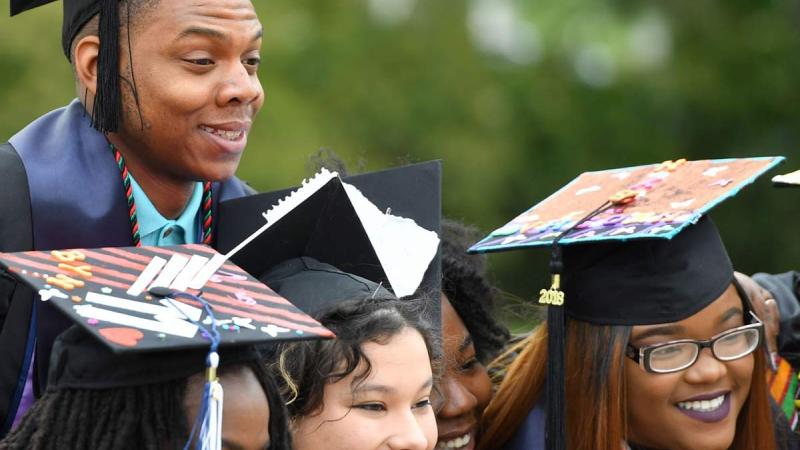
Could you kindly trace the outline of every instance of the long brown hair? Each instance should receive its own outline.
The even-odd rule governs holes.
[[[627,434],[624,365],[624,350],[629,340],[631,327],[598,325],[567,319],[566,380],[566,407],[568,438],[568,448],[575,450],[619,450]],[[524,340],[496,360],[496,366],[505,376],[493,400],[484,412],[478,450],[498,449],[512,438],[542,394],[547,364],[547,329],[544,323]],[[755,362],[749,395],[737,420],[737,432],[730,450],[743,450],[757,448],[764,450],[776,450],[772,412],[768,397],[765,355],[758,350],[754,355]],[[510,354],[516,356],[508,363]]]

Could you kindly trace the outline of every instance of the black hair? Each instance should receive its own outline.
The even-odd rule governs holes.
[[[314,317],[324,326],[336,334],[337,338],[333,340],[304,341],[282,344],[277,349],[278,359],[270,365],[280,376],[276,378],[286,402],[290,420],[318,412],[323,406],[324,389],[326,385],[338,382],[353,373],[363,364],[364,369],[354,377],[354,388],[371,374],[371,363],[362,350],[362,345],[368,342],[385,343],[408,327],[418,331],[426,344],[434,374],[436,370],[439,351],[431,326],[424,318],[425,314],[422,305],[430,301],[422,299],[368,299],[346,301]]]
[[[189,428],[184,408],[187,378],[160,383],[108,389],[51,389],[27,412],[19,426],[0,442],[0,450],[79,450],[88,449],[99,450],[114,449],[158,450],[183,448],[189,435]],[[266,395],[270,410],[269,428],[270,438],[270,450],[291,450],[291,437],[288,429],[286,411],[272,376],[257,360],[246,364],[253,371]],[[224,366],[220,368],[220,375],[235,366]]]
[[[132,29],[145,21],[149,11],[158,5],[162,0],[119,0],[119,23],[106,23],[105,37],[111,32],[120,33],[118,45],[128,47],[127,56],[128,73],[125,77],[117,66],[107,73],[102,72],[102,60],[118,61],[122,54],[120,48],[115,48],[112,52],[115,56],[103,53],[103,47],[101,43],[98,65],[99,73],[97,93],[91,108],[92,120],[92,126],[102,132],[114,132],[118,131],[122,119],[123,107],[132,108],[122,104],[121,89],[121,83],[127,85],[130,90],[142,130],[145,127],[133,68],[133,58],[131,50],[132,35]],[[68,57],[76,74],[74,53],[77,43],[86,36],[99,36],[101,24],[99,12],[82,25],[70,43]],[[100,90],[100,82],[101,78],[107,85],[104,90],[109,98],[105,100],[101,99]],[[84,92],[77,94],[83,99],[84,107],[90,109],[87,104],[88,88],[84,88]],[[117,42],[117,38],[113,38],[113,42]],[[114,29],[119,26],[119,30]]]
[[[485,364],[502,350],[510,338],[509,330],[493,315],[494,306],[500,291],[490,283],[486,275],[485,255],[470,255],[466,252],[470,245],[478,240],[477,231],[473,228],[453,220],[443,219],[441,231],[442,290],[463,322],[473,339],[478,360]]]
[[[142,22],[149,10],[159,5],[162,0],[120,0],[120,4],[119,8],[121,23],[123,27],[135,27]],[[69,57],[70,61],[74,61],[74,56],[75,44],[83,38],[87,36],[99,36],[99,14],[95,14],[78,31],[70,44],[70,48]]]

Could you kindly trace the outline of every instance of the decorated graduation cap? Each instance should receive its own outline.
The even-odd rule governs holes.
[[[773,184],[777,187],[800,187],[800,170],[798,170],[793,172],[781,175],[778,175],[772,178]]]
[[[120,44],[119,40],[120,28],[119,0],[63,0],[62,48],[67,59],[71,61],[71,47],[74,39],[87,22],[95,15],[99,15],[99,34],[100,46],[98,58],[98,80],[92,115],[92,124],[99,132],[115,132],[119,129],[122,112],[122,105],[120,87]],[[10,0],[10,11],[12,16],[56,1],[57,0]]]
[[[106,248],[0,253],[0,265],[37,292],[42,301],[48,301],[76,324],[56,339],[48,378],[51,388],[103,389],[157,383],[183,378],[207,370],[207,382],[197,426],[193,430],[199,448],[217,448],[221,438],[222,390],[215,373],[220,364],[232,364],[258,360],[255,344],[296,340],[332,338],[333,334],[288,301],[232,263],[223,260],[216,251],[200,244],[168,247]]]
[[[548,367],[546,392],[548,405],[546,435],[548,449],[562,450],[566,447],[564,367],[565,314],[575,319],[601,325],[639,325],[675,322],[695,314],[721,296],[733,281],[733,267],[715,225],[705,214],[722,201],[735,195],[744,187],[782,161],[782,157],[692,161],[681,160],[630,168],[583,173],[563,188],[471,247],[470,252],[491,252],[534,247],[550,248],[551,254],[550,269],[552,276],[551,288],[540,290],[539,302],[548,306]]]
[[[381,295],[408,296],[418,291],[439,292],[441,283],[438,253],[439,238],[441,166],[439,162],[429,162],[344,178],[324,169],[297,189],[256,195],[221,203],[217,242],[221,251],[234,252],[230,260],[279,291],[273,284],[304,271],[316,272],[314,284],[293,283],[293,293],[285,296],[307,312],[313,313],[325,308],[323,303],[334,303],[362,291]],[[264,216],[258,236],[246,236],[260,224],[251,211],[263,211],[275,204]],[[235,247],[236,242],[248,242],[240,251]],[[287,289],[288,284],[281,284],[281,289]]]

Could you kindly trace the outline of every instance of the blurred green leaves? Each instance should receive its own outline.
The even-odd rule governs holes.
[[[791,158],[781,170],[800,168],[800,88],[800,0],[772,0],[635,2],[624,0],[254,0],[265,28],[261,77],[268,99],[257,121],[239,174],[263,191],[297,184],[306,173],[306,157],[321,147],[332,148],[353,166],[363,163],[368,171],[403,162],[440,158],[445,161],[444,212],[490,231],[584,171],[656,162],[668,159],[783,154]],[[60,5],[51,5],[15,18],[0,17],[0,139],[5,139],[39,115],[66,102],[75,95],[70,70],[60,48]],[[737,267],[744,271],[790,269],[800,262],[795,221],[800,219],[800,191],[775,191],[763,180],[715,213]],[[490,256],[499,285],[524,297],[546,283],[545,255],[521,253]]]

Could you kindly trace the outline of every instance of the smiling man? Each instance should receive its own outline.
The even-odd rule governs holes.
[[[77,99],[67,106],[44,115],[0,145],[0,251],[45,250],[64,248],[199,243],[213,244],[217,202],[249,194],[251,190],[234,177],[254,119],[265,98],[258,76],[262,29],[251,0],[64,0],[63,51],[74,69]],[[0,419],[0,438],[6,433],[14,421],[44,388],[53,339],[69,324],[44,302],[33,302],[34,293],[13,281],[7,274],[0,272]],[[12,16],[54,0],[11,0]]]

